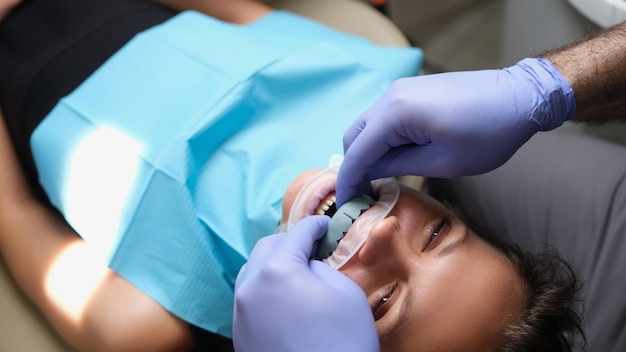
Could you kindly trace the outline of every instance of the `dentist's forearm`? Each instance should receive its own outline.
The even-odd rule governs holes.
[[[554,64],[569,82],[575,94],[577,106],[577,113],[573,119],[577,121],[605,121],[617,119],[626,119],[626,21],[593,35],[586,39],[540,55]]]

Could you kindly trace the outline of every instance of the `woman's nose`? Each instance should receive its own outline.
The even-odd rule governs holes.
[[[373,225],[370,230],[368,237],[358,254],[360,262],[366,265],[372,265],[381,261],[388,260],[394,257],[394,253],[398,244],[398,239],[394,236],[398,231],[399,222],[397,217],[393,216],[389,216]]]

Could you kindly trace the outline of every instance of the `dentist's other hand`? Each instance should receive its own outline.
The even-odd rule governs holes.
[[[409,175],[446,178],[483,173],[495,169],[506,161],[537,131],[554,129],[575,115],[576,103],[572,89],[560,72],[549,61],[542,59],[525,59],[506,69],[443,73],[400,79],[393,84],[383,97],[360,116],[344,134],[345,157],[338,175],[337,188],[338,205],[362,192],[365,181],[383,177]]]
[[[341,273],[320,261],[310,259],[315,243],[327,231],[329,218],[325,216],[311,216],[302,220],[287,232],[266,237],[259,241],[252,251],[249,261],[241,270],[236,280],[233,337],[235,350],[239,352],[293,351],[358,352],[379,351],[379,343],[372,312],[365,295],[361,288]]]

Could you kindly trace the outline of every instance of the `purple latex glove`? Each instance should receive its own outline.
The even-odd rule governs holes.
[[[259,241],[254,248],[248,262],[241,270],[236,280],[233,331],[233,342],[237,352],[267,351],[330,352],[378,352],[380,348],[373,315],[366,296],[360,287],[338,271],[319,261],[310,259],[315,242],[326,233],[329,218],[325,216],[311,216],[300,221],[289,232],[269,236]]]
[[[337,200],[339,205],[356,195],[364,192],[365,181],[390,176],[412,175],[446,178],[484,173],[494,169],[503,164],[537,131],[554,129],[575,115],[576,105],[573,91],[561,73],[546,59],[525,59],[506,69],[445,73],[406,78],[394,82],[384,96],[360,116],[349,128],[344,136],[345,158],[339,171],[337,183]]]

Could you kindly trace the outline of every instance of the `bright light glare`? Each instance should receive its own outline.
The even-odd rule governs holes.
[[[81,236],[89,243],[92,248],[97,248],[104,253],[109,253],[116,240],[120,225],[121,217],[129,195],[135,183],[140,163],[140,156],[143,151],[143,146],[132,138],[112,128],[103,127],[86,136],[77,147],[71,160],[67,181],[65,205],[65,215],[68,221]]]
[[[82,241],[77,241],[61,252],[50,267],[46,275],[45,288],[48,297],[53,301],[55,306],[61,309],[65,316],[78,323],[82,316],[85,308],[105,277],[107,270],[104,258],[99,257],[98,253],[94,253],[88,245]]]

